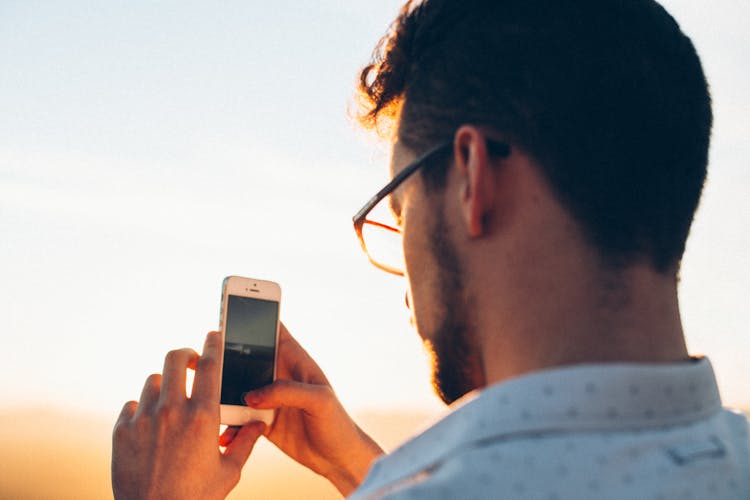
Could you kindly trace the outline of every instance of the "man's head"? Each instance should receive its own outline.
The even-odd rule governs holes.
[[[665,10],[652,0],[429,0],[408,2],[376,50],[372,62],[361,72],[362,123],[371,128],[393,130],[395,147],[393,165],[405,164],[396,158],[405,152],[415,155],[454,137],[457,150],[421,170],[419,181],[425,209],[403,222],[422,226],[421,244],[404,244],[411,289],[433,290],[433,302],[440,301],[442,321],[434,320],[427,329],[436,353],[437,371],[461,375],[450,391],[435,381],[447,401],[476,386],[482,361],[471,350],[474,318],[472,290],[461,290],[464,263],[446,226],[444,208],[431,196],[442,191],[461,144],[477,147],[471,136],[478,131],[508,143],[514,152],[526,154],[559,204],[571,215],[584,239],[606,267],[617,270],[644,263],[665,277],[676,274],[705,177],[712,117],[707,85],[694,47]],[[456,135],[465,124],[473,126],[462,139]],[[449,341],[437,334],[450,330],[455,338]],[[452,354],[459,335],[464,344]]]
[[[616,267],[636,259],[650,261],[659,272],[674,271],[680,259],[704,180],[712,118],[706,81],[693,46],[666,11],[653,0],[429,0],[408,2],[375,52],[373,62],[362,71],[360,89],[365,107],[361,122],[375,127],[394,117],[398,140],[418,153],[451,137],[462,123],[485,126],[535,157],[558,198],[582,226],[591,243]],[[446,169],[431,168],[426,180],[438,187]]]

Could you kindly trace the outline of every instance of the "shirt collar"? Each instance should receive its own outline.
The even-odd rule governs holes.
[[[430,468],[461,448],[489,440],[507,439],[517,436],[577,431],[609,432],[643,430],[687,424],[708,417],[721,409],[721,402],[712,367],[707,358],[695,358],[688,362],[661,364],[627,363],[581,364],[541,371],[511,379],[468,394],[450,406],[448,413],[423,432],[374,464],[363,487],[370,483],[386,484],[406,478]]]

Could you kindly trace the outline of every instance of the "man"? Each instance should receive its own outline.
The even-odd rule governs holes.
[[[390,136],[392,181],[355,216],[355,227],[370,260],[380,268],[407,277],[414,325],[432,354],[434,386],[451,411],[435,425],[387,456],[347,415],[319,367],[282,327],[278,382],[247,395],[248,406],[278,409],[274,425],[253,424],[227,431],[220,439],[227,451],[217,451],[220,336],[209,333],[201,356],[188,348],[168,353],[162,375],[149,376],[139,402],[127,402],[113,433],[113,489],[117,498],[223,498],[234,486],[256,439],[263,434],[291,457],[324,476],[350,498],[750,498],[749,424],[743,416],[723,409],[709,360],[689,357],[684,341],[677,298],[678,267],[705,177],[712,116],[706,82],[695,49],[670,16],[652,0],[429,0],[408,2],[361,75],[362,123]],[[372,231],[401,236],[402,254],[379,253]],[[184,396],[185,368],[196,367],[193,397]],[[396,223],[374,218],[381,204],[390,204]]]

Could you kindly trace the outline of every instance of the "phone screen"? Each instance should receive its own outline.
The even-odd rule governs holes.
[[[256,389],[273,382],[275,353],[279,306],[278,302],[234,295],[229,294],[227,301],[224,355],[221,390],[221,404],[244,406],[243,394],[250,390]]]

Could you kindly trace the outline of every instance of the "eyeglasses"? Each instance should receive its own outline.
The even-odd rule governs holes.
[[[378,268],[394,275],[404,276],[404,258],[403,253],[401,231],[394,219],[394,215],[388,203],[382,203],[393,191],[422,166],[435,157],[450,150],[454,144],[452,139],[436,145],[417,158],[403,169],[356,213],[353,218],[353,225],[363,250],[372,264]],[[510,148],[507,144],[495,141],[491,139],[486,139],[487,147],[490,154],[506,158],[510,153]]]

